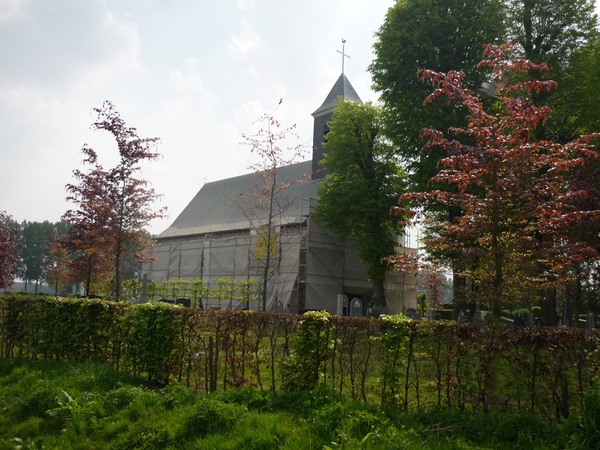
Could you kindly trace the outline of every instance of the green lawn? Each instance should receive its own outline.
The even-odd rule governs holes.
[[[343,400],[328,390],[289,394],[247,389],[236,389],[203,396],[176,384],[162,388],[147,386],[141,381],[102,365],[91,363],[74,364],[44,361],[15,360],[0,360],[0,449],[266,449],[512,449],[579,449],[600,448],[596,423],[600,423],[600,393],[589,393],[586,420],[571,416],[565,424],[550,424],[530,415],[518,414],[475,414],[439,409],[407,414],[365,403]]]

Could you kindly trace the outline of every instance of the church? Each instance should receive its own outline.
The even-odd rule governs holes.
[[[311,211],[318,201],[319,182],[327,177],[319,163],[326,151],[322,144],[338,97],[363,103],[343,72],[320,107],[312,113],[314,124],[312,160],[282,167],[277,170],[277,181],[288,184],[285,190],[286,208],[273,216],[269,236],[273,243],[269,248],[271,269],[268,276],[266,305],[255,299],[243,305],[238,301],[225,302],[217,298],[203,298],[203,307],[217,309],[238,309],[243,307],[255,310],[295,313],[311,310],[327,310],[330,314],[363,316],[368,315],[373,286],[366,276],[366,267],[358,258],[351,238],[342,238],[331,233],[311,217]],[[206,183],[172,224],[156,238],[158,246],[153,250],[156,260],[144,266],[143,271],[154,281],[177,279],[191,280],[200,278],[211,290],[223,279],[243,281],[264,279],[264,237],[235,199],[250,191],[258,176],[256,172],[232,178]],[[384,282],[387,314],[396,314],[416,307],[416,277],[389,272]],[[398,236],[398,251],[415,253],[416,249],[409,249],[404,236]],[[304,182],[295,182],[304,178]]]

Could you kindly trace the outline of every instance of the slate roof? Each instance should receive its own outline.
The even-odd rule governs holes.
[[[257,182],[256,174],[252,173],[218,181],[206,183],[168,229],[159,235],[157,239],[172,238],[210,233],[249,229],[250,225],[241,208],[234,203],[241,193],[249,192],[250,183]],[[308,212],[308,202],[301,202],[302,198],[316,197],[318,186],[317,180],[293,184],[285,190],[285,197],[295,200],[292,206],[287,210],[282,224],[301,223],[303,212],[303,206]],[[281,167],[278,173],[278,181],[287,182],[299,179],[308,174],[307,180],[310,180],[311,161],[304,162]]]
[[[312,117],[317,117],[333,111],[336,101],[340,96],[344,98],[361,104],[363,103],[346,76],[342,73],[336,82],[323,103],[316,111],[312,113]]]

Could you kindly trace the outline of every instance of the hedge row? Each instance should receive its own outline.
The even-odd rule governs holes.
[[[515,330],[439,321],[412,322],[402,315],[370,319],[330,316],[324,312],[308,312],[304,316],[246,311],[218,311],[183,308],[156,302],[140,305],[80,299],[71,300],[42,297],[12,296],[0,298],[0,358],[20,357],[71,360],[98,360],[160,384],[178,382],[201,391],[225,390],[231,387],[251,387],[266,390],[305,390],[323,384],[350,398],[396,405],[406,411],[439,406],[480,411],[527,411],[549,420],[555,420],[579,408],[579,397],[593,382],[600,364],[598,350],[599,334],[567,328],[531,328]]]

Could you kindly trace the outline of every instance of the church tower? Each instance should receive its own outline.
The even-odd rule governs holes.
[[[328,131],[328,123],[331,121],[335,104],[339,97],[363,104],[347,77],[342,73],[329,93],[324,102],[312,115],[314,119],[313,144],[312,167],[312,180],[325,178],[326,172],[319,164],[323,157],[326,151],[323,146],[323,142]]]

